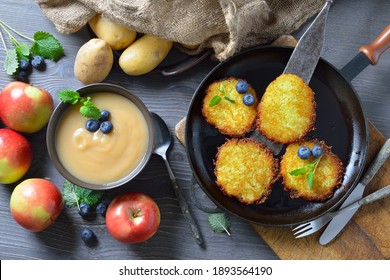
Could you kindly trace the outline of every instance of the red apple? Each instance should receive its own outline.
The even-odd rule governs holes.
[[[11,212],[16,222],[28,230],[36,232],[44,230],[55,221],[60,214],[63,208],[63,201],[61,192],[51,181],[39,178],[31,178],[24,181],[17,185],[12,193],[10,200],[10,206]]]
[[[113,237],[118,240],[125,243],[132,244],[139,243],[145,241],[153,236],[157,230],[160,224],[160,212],[158,206],[152,198],[145,194],[132,192],[126,192],[128,193],[121,194],[114,198],[107,208],[106,217],[106,223],[108,230]]]
[[[15,81],[5,86],[0,94],[0,117],[4,124],[10,128],[19,132],[32,133],[36,132],[43,128],[47,124],[54,109],[54,105],[52,97],[47,91],[23,82]]]
[[[32,162],[32,148],[29,142],[25,137],[18,133],[12,130],[3,127],[0,131],[0,183],[4,184],[8,184],[16,182],[24,176],[30,167]]]

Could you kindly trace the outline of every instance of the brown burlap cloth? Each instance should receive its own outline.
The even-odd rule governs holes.
[[[281,35],[290,34],[299,28],[302,24],[319,11],[324,4],[325,0],[97,0],[36,0],[46,17],[52,21],[59,32],[69,34],[77,31],[86,25],[87,21],[96,14],[100,13],[114,22],[128,26],[141,33],[149,33],[179,43],[191,45],[200,45],[194,54],[206,48],[212,48],[218,60],[223,61],[242,49],[253,46],[270,43]]]

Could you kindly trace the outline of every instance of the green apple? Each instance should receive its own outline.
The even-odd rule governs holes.
[[[4,184],[8,184],[16,182],[24,176],[30,167],[32,162],[32,149],[31,145],[27,139],[19,133],[7,128],[2,128],[0,131],[0,183]]]
[[[38,178],[31,178],[24,181],[17,185],[12,193],[10,200],[10,209],[13,217],[18,224],[31,231],[36,232],[44,230],[54,222],[63,210],[63,199],[60,190],[49,180]]]
[[[47,124],[54,109],[54,103],[51,95],[47,91],[26,83],[17,81],[13,81],[4,87],[0,94],[0,118],[7,127],[20,132],[29,133],[33,133],[39,131]]]

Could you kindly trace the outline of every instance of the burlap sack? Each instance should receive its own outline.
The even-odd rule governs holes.
[[[267,44],[284,34],[289,34],[296,30],[309,18],[318,12],[324,4],[325,0],[97,0],[36,0],[45,15],[52,21],[59,32],[67,34],[75,32],[86,25],[87,21],[97,13],[100,13],[114,22],[129,26],[139,32],[152,34],[178,43],[201,46],[194,53],[198,52],[206,48],[212,48],[218,60],[223,61],[244,48],[262,44]]]

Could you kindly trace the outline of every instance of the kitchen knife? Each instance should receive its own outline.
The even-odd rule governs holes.
[[[326,21],[329,9],[333,2],[332,0],[328,0],[316,17],[301,37],[294,49],[284,70],[283,74],[289,73],[294,74],[302,78],[308,85],[319,60],[323,45]],[[282,151],[283,145],[272,141],[263,135],[256,129],[251,135],[253,139],[264,144],[272,151],[274,155],[278,155]]]
[[[322,9],[314,20],[308,28],[301,37],[298,42],[285,68],[283,73],[289,73],[294,74],[301,77],[308,85],[317,65],[323,46],[325,28],[328,12],[330,7],[333,2],[332,0],[328,0]]]
[[[374,176],[382,165],[384,164],[390,155],[390,139],[388,139],[383,146],[372,163],[369,167],[362,180],[355,188],[343,203],[340,208],[343,208],[355,202],[363,197],[364,189]],[[325,245],[329,243],[345,226],[350,220],[356,212],[358,208],[356,208],[338,215],[333,218],[320,237],[319,241],[321,245]]]

